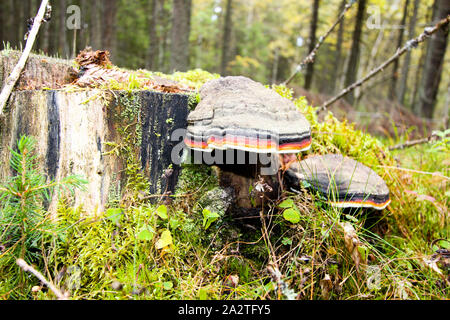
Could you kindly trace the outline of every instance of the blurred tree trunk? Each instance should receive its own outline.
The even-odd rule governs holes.
[[[5,35],[4,31],[6,22],[4,16],[5,11],[6,7],[6,3],[5,2],[1,2],[0,5],[0,45],[0,50],[3,49],[3,42],[7,42],[5,40]]]
[[[417,103],[418,93],[420,88],[422,76],[424,69],[426,57],[428,53],[429,41],[426,41],[421,48],[421,52],[419,60],[419,64],[418,64],[416,73],[414,77],[414,82],[413,91],[410,100],[410,104],[411,108],[416,115],[420,115],[420,105],[421,104]],[[429,6],[426,12],[425,17],[425,21],[434,21],[436,14],[436,8],[435,3],[433,5]]]
[[[189,44],[190,28],[191,12],[192,0],[174,0],[173,3],[172,29],[171,56],[171,60],[170,67],[171,71],[187,71],[189,64]]]
[[[158,0],[159,9],[158,10],[160,14],[159,15],[160,34],[159,39],[159,51],[158,64],[160,71],[169,72],[170,66],[170,62],[168,58],[168,52],[167,47],[168,49],[171,27],[171,15],[169,11],[165,6],[166,3],[165,0]]]
[[[68,58],[70,53],[69,52],[69,47],[67,35],[66,20],[67,0],[59,0],[59,14],[58,18],[59,22],[58,41],[58,50],[63,58]]]
[[[276,84],[278,78],[278,74],[280,55],[280,48],[276,46],[274,54],[274,59],[272,69],[272,78],[271,82],[272,84]]]
[[[150,0],[149,3],[150,9],[149,11],[150,13],[148,21],[149,27],[149,47],[147,55],[146,64],[146,68],[149,70],[156,70],[158,67],[159,45],[157,29],[158,19],[159,14],[158,11],[158,7],[157,0]]]
[[[232,10],[233,0],[227,0],[225,20],[223,36],[222,51],[221,70],[221,74],[224,76],[228,75],[227,69],[230,58],[231,45],[232,25]]]
[[[102,30],[103,38],[102,44],[103,50],[106,50],[110,52],[112,58],[114,58],[115,53],[116,37],[116,24],[117,4],[117,0],[109,0],[103,2],[104,9],[103,16],[103,26]]]
[[[312,52],[316,44],[316,34],[318,22],[318,16],[319,10],[320,0],[314,0],[313,5],[313,14],[310,26],[309,42],[308,53]],[[310,63],[307,65],[307,69],[306,71],[304,89],[308,90],[311,88],[314,70],[314,63]]]
[[[358,4],[358,8],[353,36],[352,44],[349,61],[348,62],[346,75],[345,80],[345,87],[349,86],[355,82],[356,82],[358,67],[359,67],[360,45],[365,15],[367,0],[360,0]],[[347,100],[351,105],[354,101],[354,92],[352,91],[347,96]]]
[[[90,32],[90,45],[94,50],[98,50],[102,49],[102,27],[101,23],[102,11],[102,1],[91,1],[90,24],[89,28]]]
[[[23,43],[24,39],[24,36],[26,32],[25,30],[27,26],[27,22],[28,18],[25,18],[23,10],[23,5],[22,1],[14,1],[13,13],[14,17],[14,29],[17,33],[16,37],[17,41],[18,44]]]
[[[397,97],[396,88],[397,90],[397,84],[399,76],[399,59],[397,59],[393,62],[392,75],[391,84],[389,90],[389,98],[394,101]],[[397,45],[396,49],[403,47],[404,32],[406,24],[408,13],[409,0],[405,0],[403,10],[403,14],[401,22],[401,26],[402,26],[399,30]]]
[[[328,93],[330,94],[334,94],[336,90],[336,83],[337,85],[339,75],[342,69],[341,67],[342,61],[341,63],[342,57],[342,48],[343,38],[345,23],[345,16],[341,22],[338,29],[336,46],[335,51],[334,63],[334,67],[332,70],[331,82]],[[342,0],[339,8],[338,17],[343,10],[344,10],[347,0]]]
[[[438,90],[441,79],[447,45],[449,31],[447,26],[446,30],[442,29],[435,34],[430,40],[429,45],[429,49],[427,53],[421,85],[419,92],[420,102],[420,114],[425,117],[430,119],[433,118]],[[435,5],[436,13],[435,18],[439,20],[445,18],[450,12],[450,0],[435,0]]]
[[[411,61],[411,51],[407,51],[406,55],[402,69],[401,76],[401,80],[399,84],[398,92],[397,97],[398,95],[398,102],[403,105],[405,104],[405,99],[407,87],[408,78]],[[413,16],[412,16],[409,24],[408,37],[410,39],[414,37],[417,21],[418,9],[420,5],[420,0],[415,0],[414,3]]]

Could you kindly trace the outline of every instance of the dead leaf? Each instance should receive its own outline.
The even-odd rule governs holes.
[[[361,264],[366,264],[366,259],[364,254],[364,256],[361,254],[367,250],[359,250],[364,248],[361,243],[355,230],[352,224],[348,222],[340,223],[344,233],[344,239],[345,245],[353,260],[355,265],[358,272]]]
[[[326,300],[328,300],[330,297],[330,293],[333,287],[333,284],[331,279],[329,275],[327,273],[324,278],[320,281],[320,285],[322,293],[322,298]]]

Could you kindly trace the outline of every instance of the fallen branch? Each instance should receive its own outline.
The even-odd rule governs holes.
[[[56,296],[59,300],[68,300],[68,298],[56,287],[50,282],[48,280],[47,281],[43,275],[32,267],[27,264],[23,259],[17,259],[16,262],[23,271],[32,273],[35,276],[51,290]]]
[[[445,138],[449,136],[450,134],[448,134],[444,137],[440,137],[437,133],[433,133],[433,134],[426,138],[419,139],[405,142],[406,143],[398,144],[389,148],[390,151],[397,150],[402,150],[406,148],[422,144],[424,144],[440,140]]]
[[[410,169],[398,167],[388,166],[378,166],[380,167],[388,169],[390,169],[402,171],[414,173],[426,175],[430,175],[434,176],[439,177],[446,180],[450,180],[450,177],[444,176],[442,173],[438,172],[428,172]]]
[[[405,53],[413,48],[416,48],[419,44],[423,42],[432,35],[445,26],[449,25],[450,19],[450,14],[447,17],[439,21],[433,28],[429,27],[425,28],[423,33],[416,38],[408,41],[404,47],[398,49],[396,53],[390,58],[375,69],[370,72],[367,76],[359,80],[353,84],[341,91],[338,95],[331,99],[325,102],[317,111],[324,111],[332,104],[354,90],[383,70],[392,63]]]
[[[310,63],[314,63],[317,52],[326,39],[331,33],[335,28],[336,26],[340,24],[348,10],[352,7],[353,4],[357,2],[356,0],[350,0],[348,4],[344,7],[344,9],[339,16],[338,19],[325,34],[324,36],[320,37],[318,42],[315,47],[309,55],[299,64],[294,72],[283,84],[284,85],[288,85],[295,77],[298,73],[304,69],[306,65]]]
[[[40,8],[37,15],[33,20],[33,25],[31,29],[27,35],[27,40],[25,48],[17,64],[9,76],[6,80],[3,89],[0,94],[0,117],[4,117],[4,113],[3,111],[8,101],[12,91],[22,72],[24,68],[32,49],[41,25],[47,13],[48,8],[49,0],[42,0]]]

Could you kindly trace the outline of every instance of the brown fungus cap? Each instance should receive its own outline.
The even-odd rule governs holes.
[[[291,101],[283,97],[259,83],[244,77],[240,76],[221,78],[209,81],[200,90],[201,101],[193,112],[189,116],[188,120],[189,124],[185,141],[186,145],[191,149],[210,152],[214,149],[224,150],[233,149],[259,153],[296,153],[309,149],[311,142],[311,128],[307,120]]]
[[[327,197],[333,206],[345,208],[373,208],[379,210],[385,209],[390,202],[389,190],[386,184],[381,177],[376,174],[373,170],[354,160],[340,155],[325,155],[323,156],[314,156],[300,162],[294,162],[286,172],[288,179],[298,186],[301,181],[305,181],[310,184],[312,188],[318,191],[323,195]]]

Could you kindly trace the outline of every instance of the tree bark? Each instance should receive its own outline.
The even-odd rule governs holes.
[[[397,97],[396,93],[397,83],[399,76],[399,60],[396,60],[393,64],[392,74],[391,85],[389,89],[389,98],[394,101]],[[400,48],[403,44],[404,32],[407,18],[408,14],[409,0],[405,0],[404,4],[402,20],[401,21],[401,26],[402,26],[399,30],[397,45],[397,48]]]
[[[358,8],[353,36],[352,45],[349,61],[348,63],[346,76],[345,81],[345,86],[347,87],[356,82],[357,75],[357,71],[359,66],[360,46],[362,31],[364,20],[366,8],[367,0],[360,0],[358,4]],[[348,102],[351,104],[354,102],[354,93],[351,91],[347,97]]]
[[[59,9],[60,7],[59,16],[59,26],[60,26],[58,34],[58,50],[63,58],[68,58],[70,53],[69,48],[67,36],[66,20],[67,0],[59,0]]]
[[[7,42],[5,40],[4,28],[5,24],[5,19],[4,14],[6,7],[6,3],[0,3],[0,27],[1,25],[0,32],[0,50],[3,49],[3,42]]]
[[[89,28],[90,32],[90,46],[95,50],[100,50],[102,46],[102,40],[101,36],[102,34],[101,30],[102,28],[101,24],[102,10],[102,5],[100,1],[94,1],[91,3],[90,22]]]
[[[172,27],[171,60],[170,66],[171,71],[187,71],[189,64],[189,44],[191,12],[192,0],[174,0],[173,5]]]
[[[221,74],[224,76],[228,75],[227,69],[230,59],[231,40],[232,30],[232,10],[233,0],[227,0],[225,20],[224,27],[223,38],[222,49],[221,70]]]
[[[402,69],[401,76],[401,80],[399,84],[398,92],[397,97],[398,95],[398,102],[403,105],[405,104],[405,98],[406,94],[407,86],[409,71],[411,60],[411,50],[406,55]],[[413,15],[410,20],[408,34],[408,38],[412,38],[414,34],[416,26],[417,21],[418,9],[420,5],[420,0],[415,0],[414,3]]]
[[[104,8],[104,13],[103,18],[104,16],[102,35],[103,33],[103,41],[102,45],[104,49],[110,52],[112,61],[114,60],[116,41],[116,22],[117,4],[117,0],[109,0],[103,2]]]
[[[442,75],[445,56],[447,45],[449,29],[447,27],[437,32],[430,41],[429,46],[429,51],[427,55],[422,80],[421,88],[419,92],[420,98],[420,115],[430,119],[433,118],[436,102],[437,95]],[[436,8],[436,18],[441,19],[447,17],[450,13],[450,1],[446,0],[435,0]]]
[[[309,43],[308,52],[312,52],[314,50],[316,43],[316,34],[318,22],[318,16],[319,10],[320,0],[314,0],[313,5],[313,14],[310,26]],[[306,71],[304,88],[307,90],[311,89],[313,77],[314,71],[314,63],[310,63],[307,65],[307,69]]]
[[[337,80],[342,69],[341,67],[342,53],[342,49],[343,37],[345,25],[345,16],[340,24],[337,35],[337,39],[335,51],[334,67],[332,71],[331,83],[329,87],[329,94],[335,94]],[[346,0],[342,0],[339,8],[338,17],[344,9],[347,2]]]
[[[148,21],[149,25],[149,50],[148,48],[146,67],[149,70],[156,70],[157,68],[159,52],[159,42],[157,30],[159,12],[158,14],[158,5],[157,0],[149,0],[150,13]]]

